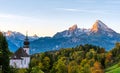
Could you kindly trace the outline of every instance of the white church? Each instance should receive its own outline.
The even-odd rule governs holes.
[[[14,67],[15,68],[29,68],[30,59],[29,48],[30,50],[29,45],[30,44],[27,34],[26,37],[24,41],[24,46],[19,48],[11,57],[10,60],[10,66]]]

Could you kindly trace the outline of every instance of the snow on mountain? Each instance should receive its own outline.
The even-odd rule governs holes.
[[[101,31],[108,32],[116,32],[110,28],[101,21],[100,20],[96,20],[96,21],[93,26],[91,30],[93,32],[97,32]]]
[[[75,24],[69,28],[69,31],[73,32],[74,31],[78,29],[77,24]]]
[[[10,31],[4,32],[2,33],[8,38],[18,38],[22,40],[23,40],[25,36],[21,33],[19,32],[17,32],[13,31],[15,32],[8,30]]]
[[[39,37],[35,34],[32,36],[30,36],[28,37],[30,41],[33,41],[39,39]]]
[[[112,37],[117,34],[117,33],[106,25],[101,21],[99,20],[95,20],[97,21],[93,24],[92,28],[88,29],[82,29],[77,27],[77,24],[76,24],[72,26],[68,28],[70,29],[60,32],[57,33],[53,36],[57,38],[66,37],[78,36],[83,35],[89,35],[87,36],[94,34],[106,35]]]
[[[91,30],[92,32],[105,31],[110,31],[108,27],[101,21],[100,20],[96,20],[96,21],[93,26]]]
[[[3,32],[4,36],[6,36],[7,42],[8,40],[8,45],[11,51],[15,51],[16,50],[20,47],[23,46],[23,42],[25,38],[25,34],[24,36],[22,33],[14,31],[15,32],[11,31],[6,31],[8,32]],[[30,36],[28,37],[30,41],[33,41],[38,39],[39,38],[36,34],[35,36]]]
[[[57,50],[61,48],[75,47],[76,46],[82,44],[92,44],[94,45],[103,47],[107,49],[108,50],[112,49],[113,48],[115,43],[118,42],[120,42],[120,34],[119,34],[110,28],[101,21],[99,20],[98,20],[93,24],[92,28],[88,29],[84,29],[78,28],[77,24],[75,24],[67,29],[68,30],[61,31],[63,32],[58,32],[52,37],[39,37],[35,34],[34,36],[30,36],[29,39],[31,43],[30,47],[32,48],[30,49],[32,54],[35,53],[49,51],[53,50]],[[17,50],[18,48],[19,47],[23,45],[23,42],[25,38],[25,35],[21,34],[22,33],[9,31],[7,32],[3,32],[7,39],[10,50],[13,51]]]
[[[91,44],[99,46],[106,48],[106,50],[109,50],[113,48],[115,43],[118,42],[120,42],[120,34],[117,33],[102,22],[103,21],[97,20],[93,25],[93,27],[89,29],[84,29],[78,28],[78,26],[76,24],[68,28],[68,29],[61,32],[57,32],[53,37],[47,37],[39,38],[39,39],[32,42],[30,43],[32,44],[31,47],[34,48],[34,52],[33,50],[32,53],[45,52],[43,51],[57,50],[61,48],[75,47],[76,46],[82,44]]]
[[[13,39],[18,38],[21,40],[24,40],[25,39],[25,35],[22,34],[22,33],[14,31],[10,31],[10,30],[6,32],[3,32],[4,35],[8,38],[15,38]],[[31,41],[35,40],[39,38],[35,33],[33,36],[28,36],[29,40]]]
[[[90,33],[99,34],[106,35],[112,37],[116,35],[117,35],[117,33],[106,25],[101,21],[100,20],[96,20],[96,21],[91,29]]]
[[[56,33],[53,37],[57,38],[66,37],[78,36],[84,34],[88,33],[90,30],[88,29],[82,29],[77,27],[77,24],[74,25],[70,27],[68,28],[70,29],[60,32]]]

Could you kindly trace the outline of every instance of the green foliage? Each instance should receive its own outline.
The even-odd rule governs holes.
[[[40,66],[38,67],[42,67],[43,65],[43,69],[41,69],[45,72],[48,72],[49,70],[50,65],[50,61],[49,57],[44,57],[43,61],[44,62],[39,64]]]
[[[120,50],[120,43],[116,43],[115,49],[114,47],[111,51],[106,52],[105,49],[100,47],[87,44],[85,45],[81,45],[74,48],[69,48],[63,49],[63,48],[59,50],[55,51],[46,52],[38,54],[35,54],[31,56],[31,61],[29,67],[29,69],[26,69],[25,73],[106,73],[103,71],[109,72],[107,71],[112,71],[112,73],[119,72],[119,70],[118,70],[120,66],[119,63],[116,68],[113,69],[108,69],[108,67],[109,67],[120,61],[120,54],[119,56]],[[115,71],[113,70],[115,69]]]
[[[75,61],[71,61],[68,66],[68,73],[80,73],[80,67],[79,66]]]
[[[119,61],[120,59],[120,43],[117,42],[115,46],[110,52],[111,52],[113,57],[115,61]]]
[[[29,73],[44,73],[39,67],[35,66],[36,67],[33,67],[31,72]]]
[[[88,63],[84,65],[83,70],[84,68],[83,72],[86,73],[91,73],[90,69],[90,65]]]
[[[26,69],[18,69],[17,73],[25,73],[26,71]]]
[[[0,65],[2,68],[2,72],[5,73],[9,73],[10,72],[9,61],[9,57],[10,53],[8,47],[8,45],[6,39],[3,35],[1,31],[0,34]]]
[[[52,71],[51,72],[51,73],[55,72],[53,73],[67,73],[66,58],[65,57],[61,57],[55,64],[55,66],[54,66]]]
[[[9,73],[26,73],[26,69],[19,69],[11,67]]]
[[[36,67],[46,73],[91,73],[91,68],[93,67],[95,62],[98,61],[100,61],[98,62],[102,65],[100,66],[104,65],[105,54],[103,53],[105,53],[105,49],[100,47],[87,44],[85,45],[81,45],[74,48],[69,48],[63,49],[63,48],[57,51],[53,51],[41,53],[39,54],[35,54],[31,57],[31,61],[29,70],[27,71],[31,72],[35,66],[36,69]]]

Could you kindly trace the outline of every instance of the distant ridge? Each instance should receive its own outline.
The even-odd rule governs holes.
[[[78,28],[77,24],[75,24],[67,29],[68,30],[65,30],[61,32],[57,32],[53,37],[37,37],[37,35],[35,35],[31,37],[28,38],[31,40],[31,47],[30,51],[31,49],[31,54],[36,53],[48,51],[55,50],[57,50],[61,48],[65,48],[74,47],[81,44],[90,44],[103,47],[107,49],[105,50],[109,50],[113,48],[115,43],[118,42],[120,42],[120,34],[116,32],[112,29],[110,28],[104,23],[100,20],[96,20],[94,24],[93,23],[92,28],[88,29],[84,29]],[[11,51],[16,51],[14,50],[18,49],[18,47],[22,46],[21,44],[23,41],[25,37],[24,35],[18,32],[17,32],[7,31],[9,32],[4,32],[4,33],[7,38],[7,42],[8,40],[9,47]]]
[[[23,42],[25,38],[25,34],[24,36],[22,33],[14,31],[10,31],[10,30],[6,32],[3,32],[4,36],[6,36],[8,44],[10,51],[14,52],[15,51],[24,44],[23,43]],[[35,36],[29,36],[29,40],[32,41],[33,41],[39,38],[37,35],[33,35]]]
[[[113,48],[115,43],[118,42],[120,42],[120,34],[119,34],[110,28],[100,20],[96,20],[92,27],[93,28],[88,29],[84,29],[78,28],[77,24],[75,24],[72,26],[68,28],[70,29],[66,30],[65,30],[61,32],[57,32],[53,37],[49,37],[39,38],[39,39],[32,42],[33,53],[40,52],[42,52],[52,50],[56,50],[62,48],[74,47],[74,46],[82,44],[91,44],[103,47],[107,49],[108,50],[112,49]]]

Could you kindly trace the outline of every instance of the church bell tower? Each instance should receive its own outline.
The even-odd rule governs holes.
[[[26,37],[23,44],[25,45],[23,47],[24,51],[26,51],[26,52],[29,56],[29,44],[30,44],[27,33],[26,32]]]

